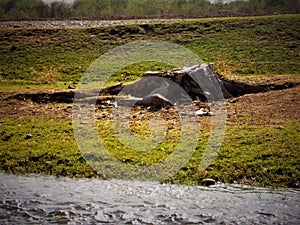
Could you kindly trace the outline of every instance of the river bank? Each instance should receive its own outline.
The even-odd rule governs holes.
[[[0,37],[0,51],[1,57],[0,76],[0,167],[3,172],[23,174],[30,173],[76,177],[99,177],[106,179],[101,174],[97,174],[86,162],[76,143],[72,123],[72,99],[67,102],[60,102],[56,99],[64,99],[74,92],[84,73],[98,57],[113,48],[132,41],[147,40],[161,40],[179,44],[192,51],[207,63],[214,62],[215,71],[229,78],[260,84],[266,83],[270,84],[299,83],[299,27],[295,26],[299,20],[299,15],[188,20],[180,22],[139,24],[73,28],[25,28],[19,27],[1,28]],[[299,187],[300,174],[299,165],[299,128],[299,85],[287,85],[286,88],[253,94],[249,94],[226,100],[227,111],[226,132],[223,144],[215,161],[204,171],[199,171],[198,167],[209,136],[209,127],[210,117],[201,117],[201,132],[195,153],[188,163],[175,175],[163,182],[199,185],[204,178],[210,178],[223,183],[240,183],[260,186],[291,187]],[[109,111],[113,106],[111,99],[106,99],[97,109],[97,119],[102,120],[97,124],[99,133],[122,162],[131,165],[152,165],[168,157],[175,145],[180,129],[177,122],[169,120],[172,137],[164,144],[155,149],[155,154],[148,153],[137,159],[135,154],[124,154],[124,148],[115,137],[111,127],[101,129],[101,125],[110,124]],[[141,77],[143,72],[151,70],[165,71],[173,68],[169,65],[142,62],[122,69],[112,76],[109,84],[115,84],[131,82]],[[149,133],[142,122],[147,121],[151,112],[141,110],[132,116],[133,130],[142,132],[140,136]],[[160,114],[167,118],[169,111],[163,108]],[[194,110],[200,110],[202,103],[196,102]],[[60,96],[54,93],[61,92]]]
[[[202,157],[201,153],[206,144],[210,130],[211,118],[206,116],[202,117],[200,122],[201,130],[197,149],[194,155],[180,172],[165,182],[192,184],[200,184],[203,178],[212,178],[219,182],[232,183],[236,182],[255,185],[299,187],[299,170],[297,170],[299,159],[298,151],[299,147],[297,135],[299,131],[299,99],[300,85],[294,87],[281,90],[272,90],[264,93],[250,94],[226,100],[227,112],[227,121],[226,136],[218,157],[205,171],[198,171],[197,167]],[[8,91],[0,92],[1,100],[0,108],[1,128],[1,170],[11,173],[41,173],[47,175],[56,175],[76,177],[91,177],[100,176],[85,161],[83,153],[79,151],[74,138],[72,122],[72,98],[67,97],[73,92],[69,90],[62,91],[44,90],[39,89],[38,91]],[[120,160],[139,165],[156,163],[155,158],[168,157],[170,153],[166,149],[172,149],[173,143],[176,139],[176,135],[170,139],[168,143],[152,152],[150,157],[136,158],[136,152],[121,155],[122,145],[114,135],[114,131],[108,126],[101,127],[100,125],[111,123],[110,116],[113,105],[112,97],[106,96],[103,102],[96,106],[96,119],[100,137],[104,140],[108,140],[113,147],[112,152],[116,150]],[[137,132],[145,132],[143,121],[149,120],[156,113],[141,109],[137,109],[131,113],[135,116],[131,120]],[[161,117],[173,124],[170,130],[176,133],[177,127],[176,123],[168,116],[171,109],[163,109],[157,112]],[[274,83],[296,82],[300,80],[296,77],[275,77],[275,81],[269,78],[264,83]],[[48,97],[52,94],[56,94],[56,100]],[[259,83],[262,84],[262,79],[258,79]],[[195,107],[195,111],[200,108]]]

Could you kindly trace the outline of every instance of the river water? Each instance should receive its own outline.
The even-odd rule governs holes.
[[[80,179],[45,177],[36,175],[24,176],[11,175],[0,173],[0,224],[300,224],[300,189],[274,190],[247,186],[218,184],[210,187],[191,187],[149,182],[112,180],[106,181],[95,179]]]

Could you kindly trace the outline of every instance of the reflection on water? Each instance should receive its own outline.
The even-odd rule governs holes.
[[[290,189],[283,191],[275,190],[271,191],[263,188],[256,188],[234,185],[217,185],[208,188],[202,187],[192,187],[134,181],[103,181],[95,179],[78,179],[32,176],[17,176],[0,173],[0,224],[85,224],[193,224],[300,224],[300,190]]]

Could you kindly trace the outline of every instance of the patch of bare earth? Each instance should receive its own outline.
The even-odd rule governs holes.
[[[284,123],[289,121],[293,121],[300,122],[300,86],[296,85],[295,87],[281,90],[271,90],[263,93],[249,94],[239,97],[235,99],[229,99],[227,102],[228,108],[227,106],[228,118],[229,124],[236,125],[248,124],[249,125],[280,125]],[[251,82],[258,83],[275,83],[280,84],[287,80],[291,82],[299,82],[300,79],[297,77],[290,78],[286,77],[280,78],[266,78],[264,81],[255,79]]]
[[[228,125],[241,125],[245,124],[252,125],[279,125],[289,121],[293,121],[300,122],[300,84],[293,87],[281,90],[271,90],[266,92],[253,94],[248,94],[235,98],[226,99],[228,121]],[[72,119],[72,108],[73,104],[71,103],[45,101],[37,102],[25,98],[21,99],[20,98],[16,99],[14,96],[21,93],[39,93],[36,91],[25,90],[27,91],[10,91],[0,92],[0,118],[11,116],[32,116],[53,119],[60,121]],[[97,109],[97,116],[104,118],[109,116],[112,105],[108,103],[110,101],[103,101]],[[282,83],[288,80],[299,81],[299,78],[295,77],[291,78],[283,77],[281,78],[268,78],[264,83]],[[204,106],[203,103],[198,102],[195,107],[195,111]],[[47,90],[39,90],[39,92],[46,93],[55,93],[55,91]],[[167,113],[172,107],[165,109],[160,113],[165,113],[167,118]],[[262,83],[261,79],[256,81],[255,79],[249,82],[256,83]],[[65,94],[71,91],[69,90],[65,90]],[[150,117],[151,112],[148,112]]]

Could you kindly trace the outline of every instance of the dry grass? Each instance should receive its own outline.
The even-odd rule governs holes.
[[[61,75],[58,69],[56,68],[50,68],[49,70],[41,72],[37,72],[36,70],[32,69],[32,73],[35,74],[36,79],[35,77],[34,81],[39,84],[52,84],[56,83],[60,80],[61,76]]]
[[[213,66],[214,70],[214,71],[222,77],[228,79],[237,79],[237,76],[236,78],[235,74],[241,67],[241,65],[237,63],[235,63],[235,65],[230,64],[228,60],[224,59],[219,56],[215,59]]]

